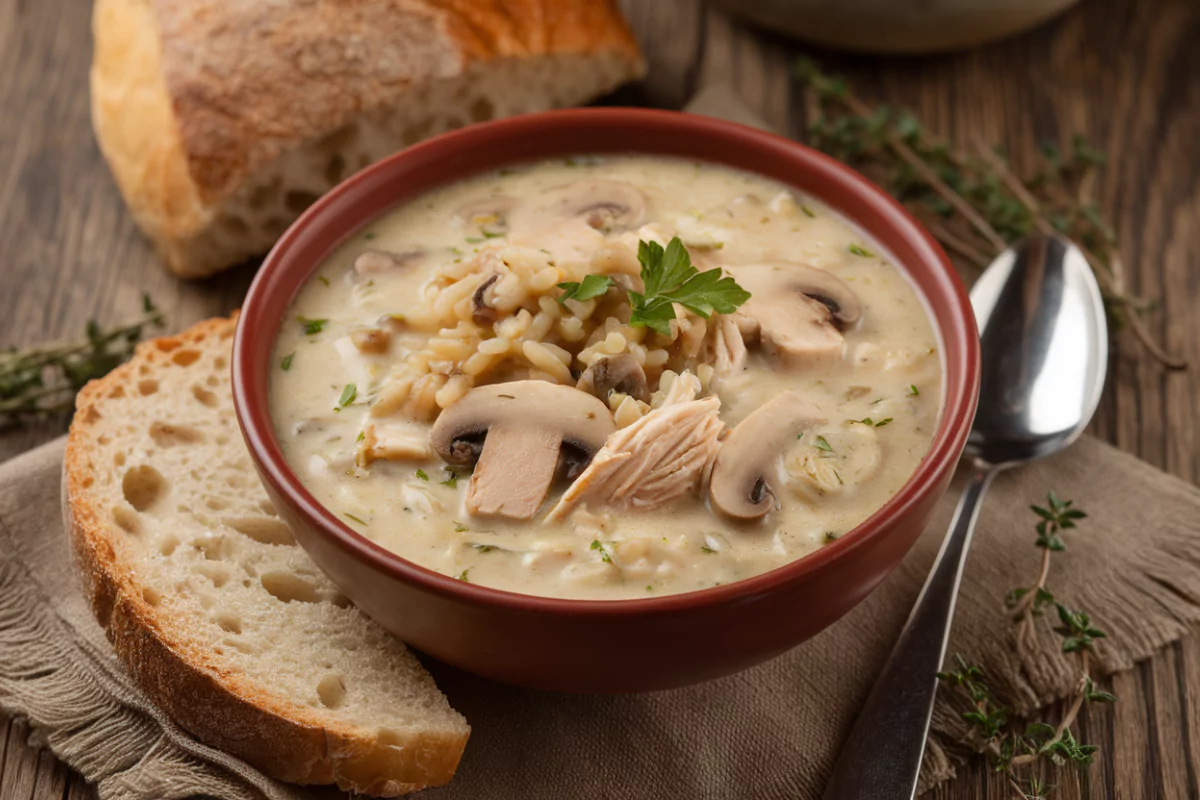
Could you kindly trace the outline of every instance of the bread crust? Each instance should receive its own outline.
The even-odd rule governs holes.
[[[642,73],[644,66],[636,43],[613,0],[324,0],[309,4],[262,3],[258,0],[97,0],[94,13],[95,56],[91,75],[94,129],[122,193],[141,227],[159,247],[171,268],[183,275],[202,275],[246,255],[226,237],[207,242],[209,230],[222,222],[223,205],[265,169],[294,148],[338,133],[360,119],[384,116],[407,103],[422,103],[421,88],[467,75],[484,63],[554,57],[601,57],[622,65],[608,78],[592,78],[594,95]]]
[[[177,626],[184,620],[174,620],[151,602],[120,539],[113,537],[113,526],[88,499],[97,470],[111,467],[95,464],[90,448],[106,397],[135,378],[138,367],[183,345],[199,346],[212,337],[227,339],[233,335],[236,318],[207,320],[178,335],[141,343],[133,359],[99,380],[91,381],[79,395],[64,458],[64,515],[84,593],[116,653],[137,685],[180,726],[208,744],[246,761],[276,779],[301,784],[336,784],[342,789],[386,798],[447,782],[454,774],[468,735],[448,737],[425,735],[396,745],[347,726],[332,727],[316,712],[291,704],[221,666],[211,654],[189,642]]]

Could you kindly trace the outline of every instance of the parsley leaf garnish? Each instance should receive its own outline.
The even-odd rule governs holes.
[[[284,371],[289,371],[295,354],[294,352],[282,358],[280,364],[280,368]]]
[[[599,551],[603,562],[611,564],[612,562],[610,555],[599,540],[593,540],[590,545],[590,549]]]
[[[830,452],[834,451],[832,447],[827,441],[824,436],[816,436],[814,442],[814,446],[823,451]]]
[[[344,407],[353,403],[357,396],[356,385],[353,383],[347,383],[338,401],[338,407]]]
[[[415,476],[419,479],[423,481],[428,481],[429,479],[428,474],[422,469],[418,468],[415,472]]]
[[[713,312],[730,314],[752,296],[731,277],[723,276],[720,268],[702,272],[692,266],[688,252],[679,238],[674,236],[665,249],[655,241],[639,241],[638,258],[642,266],[641,275],[644,285],[644,293],[629,292],[631,309],[630,325],[648,327],[661,334],[670,335],[670,321],[676,318],[673,304],[678,303],[704,318],[710,317]]]
[[[314,319],[301,316],[297,319],[303,326],[305,335],[315,335],[320,333],[329,321],[328,319]]]
[[[857,244],[851,244],[848,248],[850,253],[857,256],[870,258],[875,256],[875,254]]]
[[[585,276],[581,282],[566,282],[558,284],[558,288],[564,289],[563,293],[558,299],[559,304],[564,304],[566,300],[573,299],[582,302],[601,296],[607,292],[614,282],[611,277],[593,274]]]

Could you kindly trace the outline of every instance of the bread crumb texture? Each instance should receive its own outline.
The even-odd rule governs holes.
[[[381,796],[393,796],[450,779],[470,731],[407,648],[353,607],[296,543],[262,488],[238,429],[231,398],[229,361],[235,321],[222,319],[202,323],[180,335],[143,343],[132,361],[83,390],[70,434],[66,462],[68,513],[76,554],[97,615],[119,654],[143,688],[181,724],[204,741],[232,752],[280,779],[304,783],[326,783]]]

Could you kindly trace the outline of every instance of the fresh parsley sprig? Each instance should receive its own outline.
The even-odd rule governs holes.
[[[572,299],[582,302],[604,295],[614,284],[613,278],[606,276],[592,274],[584,277],[581,282],[569,282],[559,283],[558,287],[564,290],[563,294],[557,299],[560,304],[565,304],[566,300]]]
[[[639,242],[638,259],[641,265],[642,292],[629,291],[627,295],[631,310],[629,325],[647,327],[663,335],[670,335],[670,322],[676,318],[674,304],[679,304],[702,317],[710,318],[713,313],[730,314],[752,296],[730,276],[725,276],[720,268],[702,271],[691,264],[689,253],[679,238],[674,236],[665,248],[656,242],[643,240]],[[580,282],[565,282],[557,285],[564,291],[557,300],[563,305],[568,299],[583,302],[604,295],[616,284],[610,276],[586,275]]]
[[[719,268],[702,272],[692,265],[686,248],[678,237],[673,237],[665,249],[655,241],[639,241],[638,256],[644,288],[644,293],[628,292],[631,308],[630,325],[648,327],[663,335],[670,335],[670,321],[676,318],[674,304],[679,304],[702,317],[709,318],[713,313],[730,314],[749,299],[752,295],[736,283],[732,277],[723,275]]]

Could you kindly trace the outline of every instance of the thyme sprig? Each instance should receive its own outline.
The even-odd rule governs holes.
[[[1187,362],[1165,351],[1148,330],[1142,316],[1156,304],[1126,291],[1124,264],[1114,229],[1104,219],[1094,198],[1097,170],[1105,164],[1105,155],[1091,147],[1083,136],[1076,136],[1067,150],[1051,143],[1043,144],[1039,169],[1024,180],[1016,175],[1002,151],[977,140],[965,151],[929,134],[912,113],[885,105],[870,106],[855,95],[844,79],[827,75],[809,58],[798,59],[794,73],[805,85],[809,143],[863,172],[902,202],[958,260],[981,270],[1011,242],[1035,231],[1066,234],[1080,246],[1098,279],[1113,330],[1128,327],[1153,358],[1169,369],[1186,369]]]
[[[155,307],[148,295],[143,295],[142,314],[139,319],[129,324],[103,329],[93,320],[85,325],[84,337],[76,340],[44,344],[22,349],[14,348],[0,354],[0,429],[30,418],[41,418],[67,412],[73,408],[76,393],[91,380],[101,377],[129,358],[148,326],[160,327],[164,320],[162,312]]]
[[[1037,720],[1021,726],[1005,707],[997,702],[981,668],[955,655],[956,669],[937,674],[944,685],[953,689],[955,698],[965,707],[959,714],[968,727],[966,745],[987,755],[995,772],[1001,773],[1021,800],[1043,800],[1054,787],[1045,783],[1040,770],[1048,762],[1056,766],[1072,765],[1082,769],[1090,765],[1099,746],[1079,742],[1072,728],[1085,702],[1115,702],[1113,694],[1095,689],[1091,672],[1094,642],[1106,634],[1094,626],[1087,612],[1072,608],[1057,600],[1047,587],[1051,555],[1067,549],[1061,533],[1072,529],[1088,515],[1050,491],[1046,506],[1031,505],[1031,509],[1037,517],[1035,546],[1042,550],[1041,564],[1034,585],[1013,590],[1004,599],[1013,619],[1018,646],[1029,640],[1034,619],[1053,606],[1059,623],[1053,629],[1061,638],[1061,651],[1074,659],[1078,676],[1071,695],[1064,700],[1065,711],[1056,725]]]

